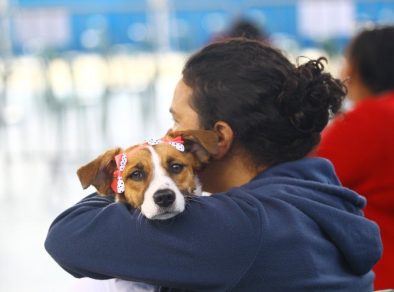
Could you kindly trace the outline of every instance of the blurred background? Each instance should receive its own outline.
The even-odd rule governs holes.
[[[294,63],[299,55],[311,57],[325,56],[329,59],[328,70],[338,77],[344,47],[349,39],[360,29],[378,24],[394,24],[394,0],[223,0],[217,1],[203,0],[0,0],[0,268],[0,291],[69,291],[75,280],[65,272],[46,254],[43,245],[47,230],[51,222],[61,211],[93,190],[82,191],[75,173],[78,167],[94,158],[107,148],[118,146],[124,147],[147,139],[160,137],[173,124],[168,112],[174,87],[180,76],[183,64],[189,54],[208,43],[226,36],[233,25],[241,19],[249,22],[261,33],[261,37],[282,49]]]

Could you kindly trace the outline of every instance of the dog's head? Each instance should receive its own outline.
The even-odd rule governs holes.
[[[107,151],[94,160],[78,169],[77,173],[84,189],[93,185],[101,195],[115,194],[118,200],[126,202],[135,208],[140,208],[143,215],[149,219],[158,219],[162,220],[170,218],[182,212],[185,207],[185,200],[201,193],[201,187],[195,172],[209,162],[210,157],[217,152],[217,136],[213,131],[192,130],[175,132],[169,131],[163,139],[153,141],[140,145],[136,145],[123,150],[118,148]]]

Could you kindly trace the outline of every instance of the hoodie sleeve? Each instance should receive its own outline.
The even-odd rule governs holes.
[[[55,219],[49,230],[45,244],[47,251],[65,270],[76,277],[89,277],[99,279],[117,278],[148,283],[161,286],[201,289],[227,290],[234,286],[253,261],[260,245],[262,228],[259,210],[253,204],[228,193],[207,197],[198,197],[191,201],[183,213],[169,220],[163,221],[148,221],[136,210],[131,210],[121,203],[115,203],[110,199],[93,194],[67,210]]]

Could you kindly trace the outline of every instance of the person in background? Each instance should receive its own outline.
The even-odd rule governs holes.
[[[173,130],[203,129],[215,132],[218,140],[211,162],[198,173],[204,191],[211,192],[213,196],[200,196],[188,201],[184,212],[169,220],[141,220],[139,209],[130,209],[123,203],[116,203],[113,198],[92,194],[59,215],[50,228],[45,243],[46,249],[59,265],[74,276],[101,279],[115,278],[138,281],[164,287],[197,291],[358,291],[372,291],[374,276],[372,269],[381,256],[381,241],[377,225],[363,216],[364,198],[340,185],[331,163],[327,159],[306,157],[320,140],[320,133],[326,125],[331,115],[339,110],[345,94],[342,83],[324,71],[322,59],[312,60],[296,67],[279,51],[261,42],[244,39],[234,39],[208,45],[188,59],[182,73],[182,78],[176,87],[170,111],[174,119]]]
[[[357,192],[366,197],[368,202],[365,211],[365,216],[377,222],[380,227],[384,249],[382,258],[374,268],[376,274],[375,289],[394,288],[394,144],[394,26],[390,26],[363,31],[350,42],[345,55],[346,62],[343,69],[344,79],[347,80],[348,95],[354,106],[351,110],[337,117],[323,133],[321,142],[316,151],[316,155],[327,158],[333,162],[338,176],[343,185]]]
[[[269,44],[269,37],[267,33],[256,23],[246,18],[242,17],[243,18],[238,18],[234,20],[228,28],[223,32],[217,35],[212,38],[211,42],[222,41],[232,38],[238,38],[240,37],[252,40],[260,41]]]

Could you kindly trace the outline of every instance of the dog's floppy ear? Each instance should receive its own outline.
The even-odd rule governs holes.
[[[186,151],[191,152],[195,155],[200,162],[204,164],[208,162],[212,156],[216,155],[218,151],[218,137],[216,132],[208,130],[195,130],[173,131],[170,130],[167,134],[168,136],[173,137],[181,136],[183,138]]]
[[[107,151],[92,161],[78,169],[77,174],[84,190],[91,185],[95,187],[99,193],[103,195],[107,195],[113,193],[111,189],[111,184],[113,177],[113,173],[116,169],[115,156],[121,152],[121,148],[115,148]]]

